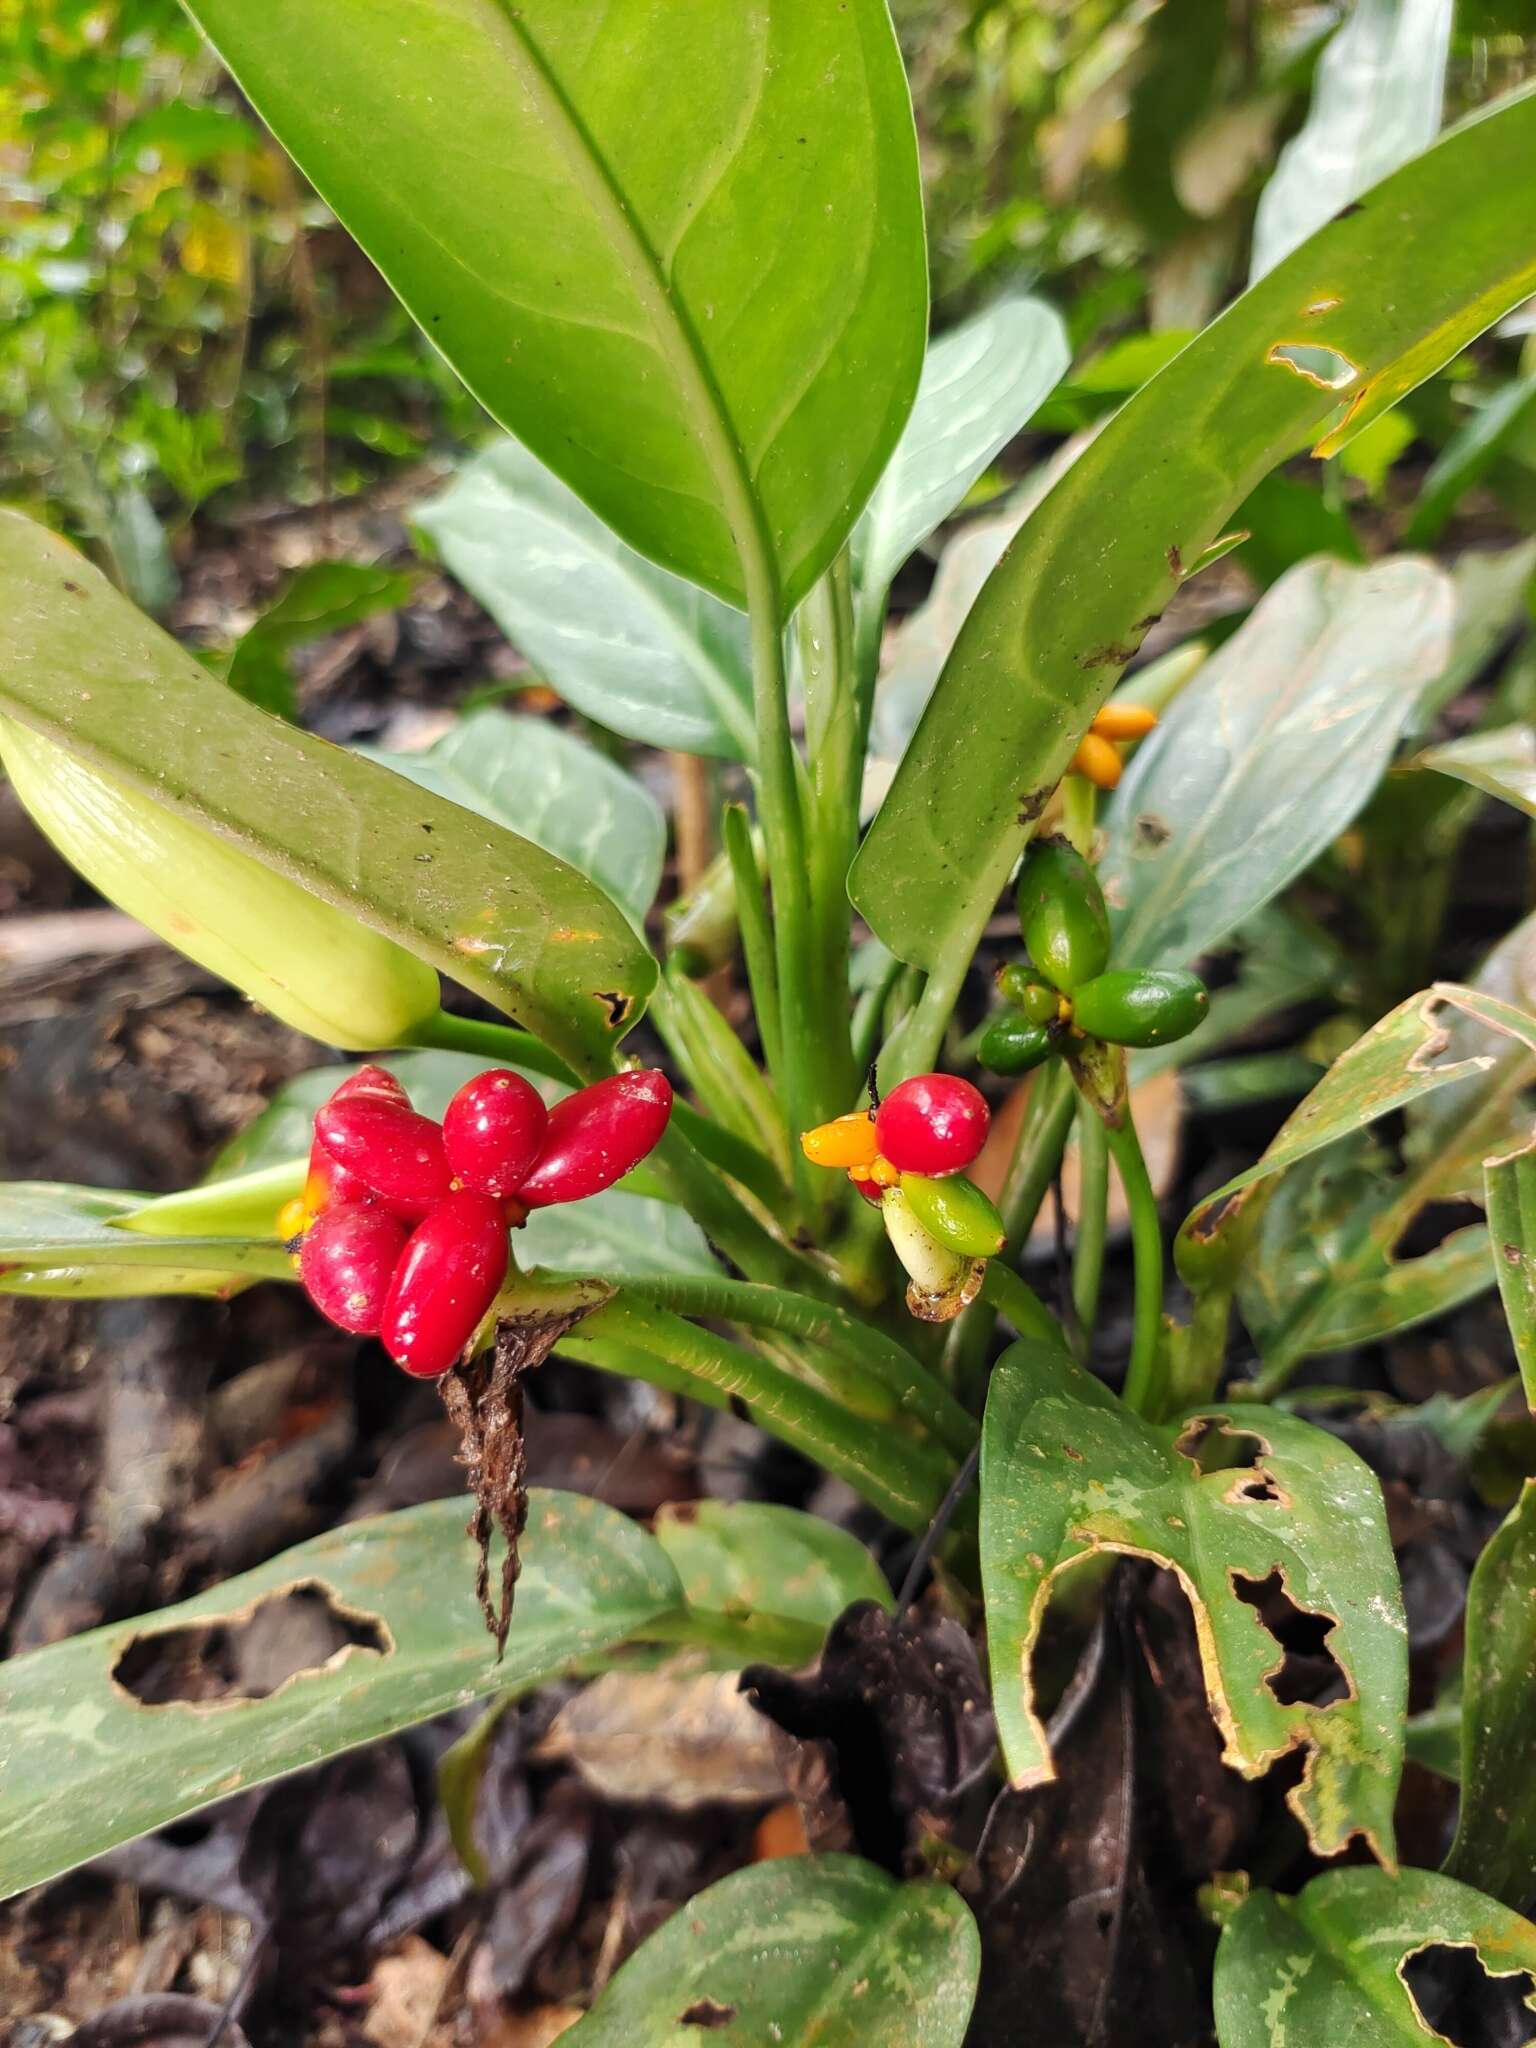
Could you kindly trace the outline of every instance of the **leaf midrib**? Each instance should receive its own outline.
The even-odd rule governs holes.
[[[572,179],[611,245],[622,272],[649,321],[661,355],[682,388],[737,551],[750,609],[761,603],[779,609],[778,576],[762,510],[742,446],[719,385],[686,312],[670,288],[658,254],[637,223],[624,194],[561,85],[508,0],[483,0],[510,64],[567,163]]]

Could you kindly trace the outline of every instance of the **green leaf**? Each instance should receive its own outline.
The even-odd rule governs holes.
[[[625,1963],[588,2014],[564,2037],[571,2048],[693,2048],[704,2028],[729,2048],[814,2041],[819,2048],[959,2048],[966,2031],[980,1965],[980,1941],[970,1911],[952,1888],[934,1881],[902,1885],[877,1868],[849,1855],[779,1859],[737,1871],[696,1895]]]
[[[1020,851],[1041,797],[1061,775],[1083,730],[1154,618],[1261,477],[1309,442],[1331,454],[1536,287],[1536,249],[1524,227],[1529,166],[1536,146],[1536,96],[1527,91],[1448,135],[1292,255],[1224,313],[1121,409],[1032,513],[967,619],[936,692],[851,873],[852,895],[873,929],[903,959],[952,980],[973,947]]]
[[[1395,1874],[1357,1866],[1322,1873],[1291,1899],[1260,1889],[1242,1903],[1224,1930],[1216,1957],[1214,1994],[1217,2035],[1222,2048],[1289,2048],[1299,2041],[1376,2048],[1444,2041],[1421,2013],[1402,1974],[1406,1962],[1437,1944],[1469,1948],[1491,1975],[1511,1976],[1536,1968],[1536,1928],[1472,1888],[1420,1869]]]
[[[463,1531],[464,1501],[452,1499],[344,1526],[190,1600],[134,1622],[116,1623],[12,1660],[0,1668],[0,1711],[7,1733],[6,1801],[0,1815],[0,1897],[26,1888],[207,1804],[495,1692],[527,1688],[617,1643],[678,1604],[677,1579],[660,1548],[635,1524],[587,1497],[533,1491],[516,1610],[502,1663],[482,1623],[474,1593],[476,1557]],[[298,1673],[269,1695],[145,1705],[114,1676],[129,1645],[181,1629],[236,1629],[262,1602],[301,1588],[318,1595],[351,1627],[357,1642],[316,1668]]]
[[[729,1650],[735,1663],[769,1660],[786,1664],[807,1663],[819,1652],[826,1630],[855,1601],[871,1600],[888,1609],[893,1605],[887,1581],[867,1549],[849,1532],[816,1516],[767,1503],[703,1501],[663,1506],[654,1519],[655,1534],[677,1571],[689,1613],[679,1633]]]
[[[666,848],[666,821],[656,801],[639,781],[580,739],[545,720],[486,707],[463,718],[430,748],[410,754],[365,747],[358,750],[406,779],[531,840],[596,882],[638,930],[659,889]]]
[[[1426,476],[1404,535],[1408,545],[1431,546],[1467,492],[1484,476],[1536,410],[1536,375],[1512,380],[1478,408],[1445,445]]]
[[[1448,655],[1453,607],[1451,580],[1427,560],[1397,557],[1359,570],[1324,558],[1301,564],[1282,577],[1235,634],[1206,662],[1129,764],[1111,810],[1100,874],[1116,923],[1116,963],[1129,967],[1182,967],[1219,944],[1309,865],[1350,822],[1384,773],[1419,686],[1440,671]]]
[[[1258,204],[1249,282],[1259,279],[1354,198],[1432,143],[1442,120],[1446,63],[1453,19],[1453,0],[1358,0],[1353,12],[1331,39],[1316,68],[1311,108],[1303,128],[1286,146]]]
[[[251,1238],[210,1233],[138,1237],[120,1226],[147,1201],[145,1196],[55,1183],[0,1182],[0,1294],[56,1295],[76,1298],[187,1293],[225,1297],[261,1278],[292,1279],[290,1263],[269,1230]]]
[[[1451,573],[1456,592],[1456,615],[1450,657],[1443,672],[1422,694],[1414,710],[1413,725],[1419,732],[1427,732],[1439,712],[1478,676],[1524,612],[1536,565],[1535,538],[1504,550],[1469,550],[1458,559]]]
[[[590,1273],[616,1280],[670,1274],[718,1275],[720,1268],[700,1228],[686,1211],[673,1203],[614,1189],[578,1203],[537,1210],[514,1236],[514,1250],[520,1266],[564,1273]]]
[[[647,560],[609,529],[538,459],[514,441],[504,439],[465,467],[443,493],[417,508],[413,517],[455,577],[486,607],[508,638],[570,705],[606,727],[642,743],[694,753],[749,760],[755,744],[746,616]]]
[[[853,537],[855,556],[866,601],[880,602],[901,564],[960,504],[989,463],[1024,426],[1066,371],[1071,353],[1061,318],[1041,300],[1019,295],[1003,299],[935,341],[929,349],[912,415]]]
[[[1527,1479],[1515,1507],[1484,1548],[1473,1571],[1467,1597],[1459,1774],[1462,1792],[1456,1836],[1444,1867],[1449,1876],[1471,1883],[1515,1910],[1527,1908],[1536,1892],[1536,1774],[1532,1773],[1536,1679],[1531,1660],[1531,1615],[1536,1606],[1536,1481]]]
[[[338,561],[311,564],[299,571],[279,599],[253,625],[232,650],[225,679],[236,692],[260,708],[287,717],[294,716],[296,685],[287,657],[292,648],[407,603],[418,581],[415,571],[394,571],[375,565]]]
[[[1206,1688],[1230,1767],[1256,1778],[1295,1746],[1307,1751],[1306,1769],[1288,1799],[1318,1855],[1335,1854],[1360,1833],[1384,1859],[1392,1856],[1392,1810],[1400,1768],[1407,1675],[1405,1623],[1379,1486],[1365,1464],[1336,1438],[1280,1412],[1254,1405],[1203,1408],[1176,1429],[1157,1429],[1142,1421],[1058,1347],[1025,1340],[1010,1347],[994,1370],[982,1435],[980,1544],[995,1705],[1004,1760],[1017,1787],[1049,1780],[1054,1769],[1034,1698],[1031,1664],[1053,1582],[1072,1563],[1105,1550],[1149,1557],[1176,1572],[1194,1610]],[[1256,1594],[1273,1581],[1298,1608],[1330,1618],[1326,1643],[1348,1690],[1325,1706],[1283,1702],[1273,1687],[1285,1654],[1258,1617]]]
[[[655,982],[656,966],[618,910],[584,876],[535,845],[245,703],[131,606],[64,542],[16,514],[0,513],[0,712],[130,783],[145,795],[399,943],[509,1013],[579,1068],[606,1068],[616,1040],[636,1019]]]
[[[1493,1253],[1493,1262],[1528,1406],[1536,1413],[1536,1149],[1535,1133],[1520,1148],[1504,1156],[1486,1160],[1484,1167],[1487,1218]]]
[[[1264,586],[1275,582],[1289,569],[1313,555],[1328,554],[1347,562],[1360,563],[1364,555],[1348,514],[1326,497],[1318,486],[1278,471],[1265,478],[1249,495],[1233,516],[1234,525],[1247,534],[1242,546],[1241,566]]]
[[[1457,778],[1531,815],[1536,817],[1536,734],[1529,725],[1517,724],[1473,735],[1426,749],[1410,765],[1434,770]]]
[[[189,7],[257,109],[480,401],[634,548],[732,602],[745,603],[749,585],[786,615],[833,558],[884,467],[917,389],[925,331],[926,275],[915,140],[907,88],[884,0],[848,0],[833,9],[774,3],[725,13],[711,0],[615,0],[598,17],[551,0],[190,0]]]

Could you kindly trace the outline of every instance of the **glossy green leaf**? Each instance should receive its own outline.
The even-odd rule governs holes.
[[[1512,1152],[1484,1163],[1485,1198],[1493,1262],[1528,1406],[1536,1413],[1536,1149],[1536,1135]]]
[[[224,677],[232,689],[260,708],[289,718],[295,714],[296,683],[288,658],[293,648],[406,603],[418,581],[414,572],[391,570],[375,565],[339,561],[314,563],[298,571],[282,595],[245,633],[232,652]]]
[[[1536,1892],[1536,1676],[1531,1657],[1532,1615],[1536,1610],[1536,1481],[1526,1480],[1516,1506],[1484,1547],[1473,1572],[1467,1595],[1459,1776],[1462,1792],[1456,1836],[1444,1867],[1449,1876],[1478,1887],[1517,1911],[1529,1908]]]
[[[261,114],[481,402],[641,553],[738,604],[751,587],[787,612],[833,558],[884,467],[915,393],[924,342],[926,282],[915,138],[904,76],[884,0],[810,10],[789,0],[723,13],[713,0],[616,0],[599,15],[547,0],[190,0],[189,7]]]
[[[533,1491],[515,1614],[502,1663],[474,1598],[476,1552],[464,1533],[465,1501],[456,1498],[344,1526],[190,1600],[134,1622],[117,1623],[16,1658],[0,1667],[0,1716],[6,1729],[6,1798],[0,1810],[0,1897],[34,1885],[115,1845],[227,1796],[493,1693],[532,1686],[613,1645],[678,1604],[677,1578],[660,1547],[635,1524],[585,1496]],[[129,1645],[173,1630],[235,1628],[264,1602],[299,1588],[318,1595],[350,1626],[356,1641],[316,1668],[299,1672],[267,1697],[144,1704],[114,1676]]]
[[[585,877],[537,846],[246,704],[130,605],[64,542],[17,514],[0,513],[0,710],[134,787],[409,949],[508,1012],[572,1062],[590,1071],[608,1065],[615,1040],[635,1021],[655,981],[655,964],[623,917]]]
[[[1412,1957],[1437,1944],[1470,1948],[1491,1975],[1510,1976],[1536,1969],[1536,1927],[1477,1891],[1435,1873],[1354,1867],[1323,1872],[1292,1898],[1258,1889],[1242,1903],[1224,1930],[1216,1958],[1214,1997],[1219,2048],[1291,2048],[1302,2041],[1342,2048],[1421,2048],[1447,2038],[1431,2028],[1413,1998],[1402,1969]]]
[[[666,848],[666,819],[646,787],[591,746],[547,720],[485,707],[461,719],[444,737],[422,752],[402,753],[365,748],[359,751],[414,783],[525,837],[590,877],[640,928],[659,888]]]
[[[980,1545],[995,1706],[1004,1758],[1015,1786],[1047,1781],[1054,1769],[1034,1694],[1031,1662],[1053,1584],[1076,1560],[1107,1551],[1150,1557],[1176,1572],[1193,1608],[1206,1688],[1230,1767],[1255,1778],[1295,1747],[1306,1751],[1306,1768],[1287,1798],[1319,1855],[1335,1854],[1358,1833],[1390,1859],[1407,1677],[1405,1624],[1379,1485],[1365,1464],[1336,1438],[1279,1411],[1252,1405],[1204,1408],[1180,1426],[1159,1430],[1142,1421],[1058,1347],[1025,1340],[1009,1348],[993,1372],[982,1436]],[[1296,1607],[1331,1618],[1326,1644],[1347,1682],[1347,1693],[1325,1705],[1283,1703],[1271,1684],[1284,1662],[1282,1647],[1261,1623],[1253,1596],[1275,1577]],[[1236,1466],[1206,1470],[1208,1448],[1232,1452]]]
[[[1449,775],[1536,817],[1536,732],[1528,724],[1517,724],[1451,741],[1425,750],[1411,765]]]
[[[610,729],[641,742],[688,752],[749,759],[755,746],[746,616],[644,558],[606,526],[537,457],[509,439],[488,449],[462,470],[444,492],[417,508],[414,516],[452,573],[486,607],[508,638],[570,705]]]
[[[809,1662],[818,1652],[828,1627],[855,1601],[872,1600],[887,1609],[893,1604],[889,1586],[870,1552],[849,1532],[814,1515],[766,1503],[705,1500],[664,1506],[655,1517],[654,1532],[679,1575],[689,1613],[680,1633],[728,1650],[738,1663],[767,1660],[791,1665]]]
[[[879,603],[902,563],[960,504],[989,463],[1024,426],[1067,369],[1071,352],[1061,318],[1040,299],[1017,296],[1004,298],[935,341],[928,350],[916,401],[898,445],[854,534],[855,558],[866,599]]]
[[[1111,809],[1099,875],[1116,920],[1115,963],[1142,968],[1183,967],[1218,945],[1308,866],[1352,820],[1385,770],[1418,688],[1442,669],[1449,650],[1454,594],[1448,577],[1427,560],[1397,557],[1360,569],[1323,558],[1300,564],[1276,583],[1241,627],[1204,665],[1130,762]]]
[[[572,2048],[695,2048],[704,2031],[726,2048],[813,2042],[821,2048],[961,2048],[981,1967],[979,1936],[969,1910],[952,1887],[931,1881],[904,1885],[854,1856],[828,1855],[775,1860],[738,1871],[697,1894],[626,1962],[585,2017],[564,2038]]]
[[[145,1196],[55,1183],[0,1182],[0,1292],[76,1297],[193,1293],[226,1296],[260,1278],[292,1279],[288,1257],[273,1240],[270,1229],[248,1238],[206,1232],[142,1237],[121,1227],[128,1216],[147,1202]]]
[[[1254,228],[1250,281],[1259,279],[1358,195],[1431,144],[1441,123],[1454,0],[1360,0],[1329,42],[1316,68],[1311,106],[1303,128],[1285,147],[1259,202]]]
[[[903,959],[952,979],[971,952],[1024,841],[1041,794],[1059,779],[1082,731],[1186,571],[1224,530],[1234,509],[1267,472],[1308,443],[1327,454],[1387,409],[1536,286],[1536,247],[1525,225],[1530,167],[1536,155],[1536,95],[1523,94],[1457,130],[1378,187],[1246,293],[1122,408],[1032,513],[973,608],[851,875],[852,895],[874,930]]]

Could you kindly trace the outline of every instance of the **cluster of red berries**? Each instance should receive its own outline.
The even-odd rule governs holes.
[[[392,1359],[415,1377],[437,1377],[454,1365],[501,1287],[509,1264],[508,1232],[536,1209],[584,1199],[613,1185],[651,1151],[666,1129],[672,1102],[671,1084],[656,1070],[623,1073],[571,1094],[550,1110],[532,1084],[510,1069],[493,1069],[475,1076],[451,1099],[441,1124],[414,1110],[403,1086],[381,1067],[367,1066],[340,1086],[318,1112],[305,1190],[279,1215],[278,1232],[296,1251],[296,1267],[309,1298],[329,1320],[351,1333],[377,1335]]]

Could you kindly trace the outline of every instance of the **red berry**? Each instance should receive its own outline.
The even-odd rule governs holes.
[[[866,1202],[879,1209],[882,1205],[885,1189],[872,1179],[867,1180],[854,1180],[853,1185]]]
[[[545,1140],[536,1166],[516,1192],[518,1200],[530,1209],[584,1199],[607,1188],[638,1164],[654,1147],[666,1129],[672,1105],[672,1088],[664,1075],[655,1069],[624,1073],[599,1082],[564,1099],[550,1112]]]
[[[495,1068],[468,1081],[451,1099],[443,1119],[444,1145],[452,1174],[469,1188],[501,1197],[513,1196],[539,1156],[550,1116],[538,1091],[516,1072]]]
[[[407,1241],[405,1227],[384,1209],[337,1205],[320,1215],[303,1237],[299,1254],[300,1276],[307,1295],[324,1316],[343,1329],[359,1335],[377,1331],[392,1277]]]
[[[354,1099],[360,1096],[383,1099],[409,1107],[409,1095],[397,1078],[378,1065],[368,1064],[340,1084],[329,1099],[333,1102]]]
[[[450,1192],[451,1179],[440,1126],[402,1103],[371,1092],[328,1102],[317,1113],[315,1127],[318,1141],[331,1158],[360,1178],[390,1209],[414,1221]]]
[[[957,1076],[929,1073],[901,1083],[884,1098],[876,1114],[876,1131],[881,1154],[901,1171],[936,1177],[966,1169],[980,1153],[988,1133],[989,1113],[985,1100],[974,1086]]]
[[[390,1357],[413,1377],[438,1377],[456,1362],[499,1290],[509,1263],[507,1226],[500,1204],[488,1194],[466,1190],[448,1195],[412,1233],[397,1266],[384,1306],[378,1334]]]

